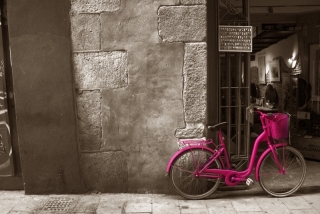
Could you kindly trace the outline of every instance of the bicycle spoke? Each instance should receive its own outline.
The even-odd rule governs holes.
[[[290,195],[296,191],[302,184],[305,178],[306,168],[304,160],[302,156],[298,151],[291,147],[283,147],[277,149],[277,156],[278,162],[280,166],[277,165],[271,152],[265,157],[259,169],[259,174],[260,184],[263,189],[270,194],[274,196],[282,197]]]
[[[214,155],[213,153],[205,149],[200,148],[196,149],[192,148],[192,149],[186,151],[176,158],[176,159],[172,164],[170,171],[170,175],[172,183],[175,188],[179,194],[186,198],[191,199],[200,199],[205,197],[209,195],[217,189],[219,185],[221,178],[211,179],[207,178],[203,175],[195,176],[200,168],[204,166],[208,163],[210,157]],[[220,163],[215,159],[210,166],[220,169],[221,167]],[[210,173],[208,176],[212,176]]]
[[[188,189],[188,186],[189,188],[191,184],[194,179],[195,178],[191,178],[191,180],[189,182],[185,183],[183,181],[180,183],[185,184],[180,187],[184,190]]]
[[[183,172],[186,172],[191,174],[192,176],[194,171],[183,169],[181,169],[183,168],[178,166],[172,165],[172,167],[177,169]]]

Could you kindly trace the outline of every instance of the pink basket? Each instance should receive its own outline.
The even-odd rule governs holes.
[[[272,137],[273,139],[277,139],[277,140],[290,137],[289,136],[289,124],[288,115],[286,114],[280,113],[276,113],[269,116],[265,117],[265,120],[267,128],[267,132],[268,136]]]

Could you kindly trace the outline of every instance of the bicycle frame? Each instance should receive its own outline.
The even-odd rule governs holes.
[[[237,185],[240,181],[246,181],[249,176],[252,172],[255,164],[255,160],[258,150],[260,144],[266,141],[268,145],[268,147],[263,153],[260,157],[256,165],[255,180],[259,182],[259,176],[258,174],[260,166],[264,157],[271,151],[273,155],[275,162],[279,168],[280,173],[285,173],[280,163],[276,154],[276,148],[287,146],[287,142],[283,143],[272,144],[267,134],[264,122],[265,113],[260,112],[260,119],[262,123],[263,131],[255,140],[254,145],[249,162],[248,168],[243,171],[238,171],[231,169],[228,153],[226,149],[222,134],[220,130],[218,132],[220,144],[214,150],[206,146],[208,144],[213,143],[212,140],[201,140],[197,142],[193,141],[195,143],[199,145],[192,145],[188,144],[188,141],[185,142],[188,146],[175,154],[170,160],[168,164],[166,169],[166,173],[168,173],[174,160],[178,156],[186,150],[194,149],[198,149],[207,150],[213,153],[214,155],[210,157],[210,161],[205,164],[201,169],[197,169],[194,173],[194,177],[205,177],[211,179],[221,178],[225,177],[225,183],[229,186],[233,186]],[[222,169],[211,169],[207,168],[217,159],[218,159],[222,165]],[[225,161],[221,158],[223,156]]]

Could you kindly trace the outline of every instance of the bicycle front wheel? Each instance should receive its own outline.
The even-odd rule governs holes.
[[[299,151],[289,146],[282,147],[276,148],[276,154],[279,162],[282,168],[282,171],[278,166],[275,161],[273,155],[271,151],[267,154],[263,160],[259,169],[259,181],[262,188],[264,190],[269,194],[273,196],[280,197],[285,197],[290,195],[297,191],[300,188],[304,181],[306,176],[306,165],[305,161],[303,157]]]
[[[183,197],[189,199],[201,199],[211,195],[218,187],[221,179],[217,174],[216,178],[208,178],[197,176],[194,173],[206,164],[204,163],[208,163],[213,154],[211,151],[199,148],[191,148],[182,153],[174,160],[172,164],[169,172],[171,181],[176,191]],[[216,159],[210,164],[209,168],[213,168],[220,169],[221,165],[220,161]]]

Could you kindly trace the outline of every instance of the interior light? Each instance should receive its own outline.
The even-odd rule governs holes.
[[[292,63],[292,68],[296,68],[295,67],[297,63],[297,60],[293,60]]]
[[[288,60],[288,61],[291,66],[291,68],[295,68],[295,67],[297,64],[297,55],[295,55],[295,52]]]

